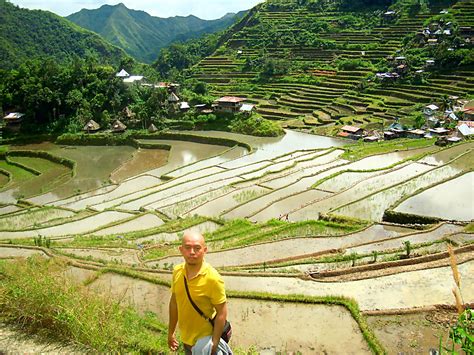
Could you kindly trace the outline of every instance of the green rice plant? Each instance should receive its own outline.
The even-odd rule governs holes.
[[[65,274],[67,266],[64,262],[56,258],[46,260],[40,256],[27,259],[0,263],[0,319],[16,324],[30,332],[36,332],[40,331],[52,338],[60,340],[66,340],[86,346],[94,351],[103,352],[150,353],[161,353],[167,351],[167,340],[165,326],[149,320],[150,316],[144,318],[139,316],[132,308],[123,306],[118,302],[108,298],[101,297],[89,290],[84,286],[72,283]]]

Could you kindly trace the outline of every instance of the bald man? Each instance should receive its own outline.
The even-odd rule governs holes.
[[[219,343],[224,341],[220,339],[226,321],[227,315],[226,297],[223,280],[217,271],[210,265],[204,261],[204,257],[207,252],[207,248],[203,235],[197,232],[187,231],[184,235],[179,249],[185,261],[174,268],[171,290],[172,293],[169,304],[168,346],[173,351],[178,350],[179,344],[175,335],[177,325],[179,325],[180,333],[186,354],[197,353],[191,349],[199,340],[209,336],[212,348],[211,354],[217,354]],[[214,329],[209,321],[200,315],[192,305],[187,294],[185,286],[185,278],[190,294],[193,301],[206,316],[211,319],[215,316]]]

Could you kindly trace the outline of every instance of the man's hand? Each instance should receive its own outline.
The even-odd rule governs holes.
[[[213,355],[217,354],[217,350],[218,348],[219,342],[212,342],[212,346],[211,355]]]
[[[171,351],[177,351],[179,346],[179,344],[174,334],[170,334],[169,336],[168,334],[168,345]]]

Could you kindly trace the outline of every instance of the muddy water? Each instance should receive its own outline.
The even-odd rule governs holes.
[[[10,181],[8,177],[9,176],[3,175],[5,174],[0,174],[0,189],[1,189]]]
[[[296,182],[302,178],[308,176],[319,173],[321,171],[330,167],[342,165],[349,162],[337,158],[344,152],[341,150],[336,150],[320,157],[316,157],[315,159],[308,161],[297,163],[295,167],[274,175],[270,175],[267,179],[262,182],[263,186],[274,189],[278,189]]]
[[[0,215],[3,215],[15,212],[21,210],[21,208],[15,205],[6,205],[8,206],[1,207],[0,210]]]
[[[96,274],[96,271],[81,268],[77,267],[70,266],[65,270],[64,275],[70,279],[72,281],[78,284],[81,284],[88,280]]]
[[[319,189],[336,193],[344,190],[355,184],[372,177],[386,173],[386,171],[381,172],[349,172],[343,173],[335,177],[328,180],[317,186],[318,190]]]
[[[165,206],[171,206],[175,205],[180,202],[186,202],[212,191],[218,191],[223,188],[241,180],[239,177],[233,177],[231,178],[227,178],[223,180],[218,180],[211,184],[204,184],[200,186],[192,187],[188,189],[187,187],[188,185],[182,187],[183,192],[176,192],[174,195],[166,197],[155,202],[144,206],[148,209],[158,209]],[[180,185],[175,188],[179,189]]]
[[[228,299],[229,317],[233,325],[233,331],[232,346],[248,348],[253,345],[259,350],[269,348],[278,351],[300,351],[304,353],[309,353],[322,351],[335,352],[342,348],[349,349],[346,353],[353,354],[370,353],[369,349],[361,334],[357,324],[345,308],[338,306],[310,305],[249,300],[234,298]],[[168,303],[171,291],[166,287],[152,284],[144,281],[113,274],[105,274],[92,284],[91,288],[105,295],[120,299],[127,303],[132,305],[141,313],[148,311],[154,312],[162,322],[168,322]]]
[[[59,146],[48,142],[43,143],[27,145],[19,147],[14,147],[15,149],[30,150],[44,150],[58,156],[67,158],[77,162],[76,168],[77,172],[75,177],[68,182],[56,188],[52,191],[48,202],[65,198],[79,192],[88,191],[109,183],[109,177],[112,172],[131,158],[136,149],[128,146]]]
[[[159,226],[163,224],[163,220],[156,215],[152,214],[145,214],[134,219],[111,227],[102,229],[94,233],[94,235],[102,236],[109,235],[139,231],[154,228]]]
[[[383,216],[384,211],[405,196],[408,196],[423,188],[425,188],[431,185],[453,177],[462,171],[450,164],[427,172],[418,177],[413,178],[402,184],[380,192],[360,201],[345,206],[334,211],[334,213],[348,216],[377,221],[381,221]]]
[[[66,203],[61,203],[61,206],[74,209],[82,209],[92,205],[97,210],[102,210],[110,206],[105,202],[112,201],[109,205],[119,204],[120,200],[116,202],[112,202],[121,197],[126,196],[138,190],[144,190],[160,184],[161,180],[153,176],[140,176],[126,181],[117,186],[116,184],[113,189],[108,190],[104,193],[102,189],[98,191],[98,194],[83,198],[80,196],[67,200]]]
[[[358,303],[361,310],[391,309],[402,308],[400,309],[419,307],[440,304],[454,305],[454,298],[451,291],[453,283],[451,267],[440,267],[431,269],[413,271],[369,279],[345,282],[320,282],[281,277],[255,277],[223,276],[228,290],[252,292],[266,292],[278,294],[302,294],[316,296],[339,295],[354,298]],[[463,294],[468,295],[474,294],[474,260],[458,265],[463,285]]]
[[[112,173],[110,177],[111,181],[115,183],[121,182],[126,179],[156,168],[160,167],[166,164],[169,152],[168,150],[156,149],[140,149],[134,153],[133,158],[125,163]]]
[[[357,324],[347,310],[341,306],[314,305],[250,300],[233,298],[228,300],[229,318],[232,322],[233,330],[232,345],[246,348],[255,346],[257,350],[270,349],[279,353],[294,353],[299,352],[303,354],[320,353],[340,353],[343,348],[345,354],[371,354]]]
[[[182,182],[181,178],[174,179],[160,187],[157,192],[136,200],[129,203],[122,204],[120,208],[127,210],[138,210],[140,207],[149,205],[169,197],[200,187],[206,186],[210,189],[217,188],[219,183],[221,187],[241,179],[236,177],[244,173],[260,169],[271,164],[266,161],[263,162],[259,162],[252,165],[246,166],[240,168],[228,170],[223,170],[222,172],[192,180],[186,180]]]
[[[40,235],[46,237],[54,237],[80,234],[87,233],[106,225],[115,222],[131,217],[132,215],[126,213],[111,211],[106,211],[80,220],[56,226],[32,230],[5,232],[0,232],[0,239],[10,239],[29,238],[36,237]]]
[[[243,156],[249,152],[245,148],[237,146],[230,149],[217,156],[205,159],[183,167],[177,169],[170,172],[166,173],[167,176],[174,178],[182,176],[192,172],[201,170],[211,166],[218,165],[225,162],[236,159]]]
[[[134,240],[138,243],[142,243],[147,241],[150,242],[160,243],[161,242],[170,242],[179,240],[183,235],[184,231],[178,231],[180,232],[168,233],[159,233]],[[207,221],[186,229],[192,231],[197,231],[204,234],[206,233],[210,233],[216,230],[222,226],[212,221]]]
[[[168,304],[170,295],[170,291],[168,287],[153,284],[145,281],[111,273],[107,273],[102,275],[88,287],[106,296],[121,300],[121,301],[134,307],[139,313],[143,314],[148,311],[154,312],[163,323],[168,323]]]
[[[474,172],[470,172],[459,177],[424,191],[408,199],[398,206],[395,210],[399,212],[436,217],[452,220],[469,221],[474,219]]]
[[[74,248],[61,248],[57,250],[69,254],[82,258],[86,258],[90,257],[93,260],[102,260],[108,262],[113,262],[126,264],[137,265],[140,263],[139,259],[137,255],[138,251],[129,249],[117,248],[100,249]]]
[[[41,173],[41,174],[21,182],[15,183],[11,186],[15,186],[13,196],[16,198],[27,198],[49,191],[71,179],[71,169],[59,164],[54,163],[46,159],[39,158],[19,157],[12,157],[11,160],[32,168]],[[0,193],[0,201],[6,201],[5,197],[11,196],[11,192],[7,190],[7,191]]]
[[[286,214],[288,215],[288,219],[291,221],[293,220],[293,216],[289,212],[300,208],[304,205],[310,202],[320,200],[327,198],[333,194],[327,192],[318,190],[309,190],[273,203],[262,211],[249,218],[253,222],[263,222],[268,220],[272,218],[278,218]]]
[[[229,162],[221,165],[227,168],[233,168],[254,162],[269,159],[274,159],[286,154],[294,152],[296,149],[301,150],[319,149],[346,145],[348,143],[342,140],[292,131],[286,131],[285,135],[281,137],[253,137],[225,132],[209,131],[207,132],[196,132],[201,135],[235,139],[250,144],[256,151],[252,154]]]
[[[171,145],[172,147],[169,153],[167,164],[160,168],[148,171],[148,174],[158,177],[166,173],[189,164],[191,164],[203,159],[213,157],[228,150],[228,147],[190,142],[167,140],[143,140],[143,142],[159,144],[164,144]]]
[[[235,189],[223,196],[215,199],[203,204],[196,208],[189,211],[188,216],[196,214],[203,216],[217,217],[218,216],[225,211],[235,207],[240,204],[250,200],[251,198],[255,198],[266,193],[270,193],[270,190],[259,186],[252,187],[248,187],[240,189]]]
[[[431,231],[409,235],[401,237],[393,237],[389,240],[383,241],[376,243],[360,246],[351,247],[346,250],[346,254],[355,253],[361,254],[366,253],[370,253],[373,251],[384,251],[396,249],[404,249],[404,241],[409,241],[413,244],[418,244],[436,241],[451,234],[461,232],[464,228],[461,226],[450,224],[442,224],[441,226]]]
[[[46,254],[40,250],[31,249],[2,247],[0,245],[0,259],[3,258],[11,258],[20,257],[27,258],[33,255],[41,255],[46,257]]]
[[[339,237],[335,236],[331,237],[303,238],[296,238],[269,243],[258,244],[242,248],[226,250],[217,252],[209,252],[206,256],[206,260],[212,265],[217,267],[230,266],[235,266],[268,262],[274,260],[306,255],[313,253],[328,251],[334,249],[345,248],[392,237],[397,237],[412,230],[409,229],[396,227],[385,225],[374,225],[362,231]],[[182,256],[171,256],[159,260],[148,262],[147,265],[159,265],[162,267],[166,263],[176,265],[182,261]]]
[[[22,211],[18,213],[7,215],[9,216],[0,217],[0,230],[5,230],[26,229],[30,227],[35,227],[45,222],[48,222],[55,219],[62,218],[71,217],[75,215],[74,212],[62,209],[51,208],[41,209],[31,209],[27,211]]]
[[[369,179],[363,181],[340,193],[332,195],[327,198],[308,205],[291,213],[293,220],[299,221],[309,219],[317,219],[319,213],[326,213],[332,209],[363,197],[394,184],[399,183],[433,168],[423,164],[413,163],[402,167],[391,170],[382,175],[377,175]]]
[[[451,148],[443,150],[437,153],[428,156],[419,161],[419,162],[435,165],[442,165],[447,163],[461,154],[466,152],[468,150],[474,148],[474,143],[469,143],[465,144],[457,145]]]

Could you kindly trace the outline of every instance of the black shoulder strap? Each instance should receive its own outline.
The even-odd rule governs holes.
[[[188,287],[187,283],[186,276],[183,276],[184,280],[185,287],[188,298],[194,309],[205,319],[211,323],[211,325],[214,325],[214,323],[212,319],[208,318],[194,302],[191,297]]]

